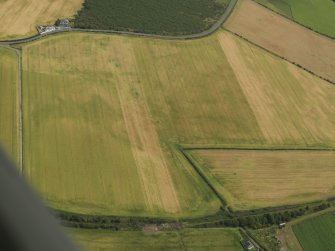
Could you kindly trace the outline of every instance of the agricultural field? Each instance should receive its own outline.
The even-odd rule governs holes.
[[[181,1],[177,0],[164,1],[148,0],[91,0],[85,2],[84,6],[79,12],[75,20],[75,26],[80,28],[101,29],[124,30],[148,33],[163,34],[187,34],[198,33],[211,27],[223,13],[225,8],[228,4],[230,0],[197,0],[199,1],[185,0]]]
[[[123,231],[121,232],[114,232],[94,230],[69,230],[69,232],[81,247],[86,251],[101,250],[119,251],[126,250],[169,250],[177,251],[188,250],[203,251],[207,250],[242,251],[243,249],[240,243],[241,237],[237,229],[229,229],[186,229],[179,232],[174,231],[149,234],[134,231],[130,232]]]
[[[334,240],[335,232],[335,217],[334,213],[329,213],[314,218],[308,219],[302,222],[292,226],[294,232],[302,247],[304,251],[311,251],[318,250],[331,251],[335,249],[335,238]]]
[[[229,63],[256,118],[263,135],[265,137],[267,146],[274,145],[278,145],[295,148],[309,148],[314,147],[323,148],[327,147],[334,148],[335,144],[335,104],[335,86],[319,79],[289,63],[285,61],[266,53],[261,49],[248,43],[229,33],[218,33],[221,46]],[[246,140],[250,145],[257,146],[256,142]],[[234,112],[240,111],[234,108]]]
[[[15,51],[0,47],[0,144],[3,149],[9,154],[17,164],[19,160],[19,106],[18,101],[19,103],[18,80],[18,57]]]
[[[329,198],[335,196],[335,189],[334,185],[335,175],[334,165],[335,161],[335,151],[287,150],[277,150],[273,151],[267,150],[196,150],[191,153],[201,170],[214,187],[233,209],[242,210],[286,205],[299,204],[316,201]]]
[[[264,5],[278,13],[279,13],[295,21],[316,31],[335,38],[335,18],[334,14],[335,10],[335,2],[331,0],[324,1],[322,0],[309,1],[307,0],[255,0],[260,4]]]
[[[81,213],[117,215],[188,216],[211,214],[219,210],[219,201],[189,164],[176,146],[180,144],[193,146],[208,145],[243,146],[248,145],[263,146],[293,145],[297,147],[335,147],[335,87],[264,51],[227,32],[221,31],[204,39],[188,41],[171,41],[155,39],[80,33],[58,35],[23,46],[24,145],[26,150],[24,157],[25,175],[50,205],[56,208]]]
[[[36,26],[43,24],[53,24],[59,18],[66,18],[71,17],[82,7],[83,0],[74,0],[70,1],[62,0],[45,0],[41,1],[37,0],[0,0],[0,15],[1,19],[0,34],[0,40],[7,39],[12,39],[31,35],[37,33]]]
[[[335,52],[335,41],[331,39],[315,33],[277,14],[250,0],[240,0],[237,4],[233,13],[224,25],[225,28],[266,49],[290,61],[300,65],[305,68],[322,77],[331,81],[335,82]],[[333,26],[333,31],[335,31],[334,22],[330,22]],[[335,3],[331,3],[335,7]],[[323,2],[332,1],[328,0]]]

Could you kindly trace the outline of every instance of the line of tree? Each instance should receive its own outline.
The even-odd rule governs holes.
[[[262,214],[255,215],[235,216],[234,215],[229,218],[210,223],[199,224],[198,227],[247,227],[256,229],[266,227],[273,225],[278,224],[289,221],[305,214],[308,212],[315,212],[323,210],[331,206],[331,203],[321,203],[323,204],[316,205],[312,207],[307,205],[308,206],[297,208],[299,209],[288,210],[277,212],[270,212]]]

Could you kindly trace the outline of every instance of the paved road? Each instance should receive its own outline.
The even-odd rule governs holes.
[[[220,28],[230,15],[234,8],[238,0],[230,0],[230,2],[223,14],[215,24],[207,30],[196,34],[182,35],[178,36],[153,34],[141,33],[125,31],[110,30],[88,29],[83,29],[75,28],[46,33],[47,34],[40,34],[30,37],[21,39],[11,40],[4,40],[0,41],[0,45],[11,45],[31,42],[48,36],[60,33],[69,32],[83,32],[102,33],[106,33],[126,35],[146,37],[171,40],[180,40],[195,39],[204,37],[209,35],[213,33]]]

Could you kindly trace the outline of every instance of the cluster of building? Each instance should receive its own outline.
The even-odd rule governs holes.
[[[37,29],[39,33],[40,34],[44,34],[57,31],[63,30],[67,30],[71,29],[70,22],[68,19],[58,19],[54,26],[38,26]]]

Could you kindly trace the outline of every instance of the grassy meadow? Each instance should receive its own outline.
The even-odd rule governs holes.
[[[319,250],[330,251],[335,249],[335,241],[334,237],[335,233],[335,217],[334,213],[328,213],[314,218],[308,219],[304,221],[293,226],[293,230],[302,247],[304,251],[310,251]]]
[[[94,214],[173,216],[193,216],[213,213],[219,209],[219,201],[185,159],[177,145],[199,146],[208,145],[237,147],[248,145],[258,146],[333,147],[335,143],[335,87],[268,53],[226,32],[221,31],[207,38],[189,41],[174,41],[124,36],[78,33],[58,35],[23,46],[23,68],[25,175],[50,205],[63,210]]]
[[[275,11],[292,19],[314,30],[332,37],[335,37],[335,18],[334,14],[335,10],[335,5],[334,1],[330,0],[316,0],[312,1],[306,0],[282,0],[278,1],[272,0],[255,0],[258,2],[270,8]]]
[[[129,250],[158,250],[171,250],[175,251],[190,250],[201,251],[210,250],[217,251],[221,250],[228,251],[242,251],[243,249],[240,243],[241,236],[237,229],[229,229],[186,229],[179,232],[175,231],[155,233],[146,233],[134,231],[130,232],[114,232],[94,230],[69,230],[70,235],[85,251],[102,250],[118,251]]]
[[[17,163],[19,162],[19,156],[20,152],[19,143],[19,103],[18,80],[18,57],[16,53],[12,50],[0,47],[0,144],[3,149],[8,153],[13,160]]]
[[[278,150],[274,151],[264,150],[196,150],[191,153],[194,159],[203,172],[215,188],[233,209],[243,210],[284,205],[297,204],[315,201],[329,198],[335,195],[334,181],[335,177],[334,163],[335,161],[335,151],[324,151]]]

